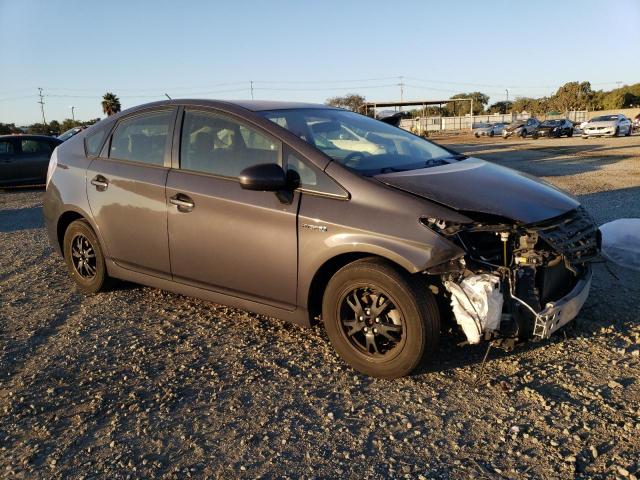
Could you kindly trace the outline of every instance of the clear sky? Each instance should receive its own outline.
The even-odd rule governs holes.
[[[324,102],[327,97],[354,92],[373,100],[399,100],[401,75],[406,99],[441,99],[460,92],[478,90],[490,95],[492,102],[506,99],[506,87],[510,97],[548,95],[566,81],[590,80],[595,88],[610,89],[621,83],[640,83],[640,0],[524,1],[348,1],[342,0],[302,1],[202,1],[68,0],[62,1],[0,0],[0,122],[14,122],[20,126],[42,120],[36,87],[44,88],[46,120],[70,118],[73,104],[77,120],[103,116],[99,101],[107,90],[119,95],[123,108],[163,98],[165,92],[175,98],[250,98],[250,80],[254,81],[254,98]]]

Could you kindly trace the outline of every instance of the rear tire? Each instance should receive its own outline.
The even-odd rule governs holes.
[[[523,129],[520,134],[523,139],[527,137],[527,133],[526,129]]]
[[[567,133],[567,137],[570,138],[573,136],[573,130],[569,130]]]
[[[626,131],[625,136],[630,136],[631,134],[632,129],[631,124],[628,128],[627,133]]]
[[[370,257],[353,262],[340,269],[329,281],[323,297],[322,316],[328,336],[340,357],[358,371],[371,376],[390,379],[405,376],[418,367],[425,356],[436,350],[440,331],[440,318],[435,298],[422,282],[396,267],[381,259]]]
[[[96,235],[88,222],[82,218],[69,224],[64,236],[63,245],[64,258],[72,278],[76,283],[79,289],[85,293],[96,293],[106,289],[111,284],[107,271],[103,253]]]

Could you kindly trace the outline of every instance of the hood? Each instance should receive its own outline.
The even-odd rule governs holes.
[[[470,158],[463,161],[437,167],[401,172],[377,175],[376,179],[386,184],[423,197],[457,210],[497,215],[525,224],[534,223],[561,215],[581,205],[575,199],[547,183],[523,173],[475,158]]]
[[[609,127],[615,127],[617,123],[614,119],[613,121],[603,121],[591,122],[591,121],[586,124],[585,128]]]

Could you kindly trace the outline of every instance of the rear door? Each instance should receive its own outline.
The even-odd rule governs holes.
[[[180,159],[180,168],[169,171],[166,194],[169,205],[168,221],[171,267],[174,280],[234,296],[246,298],[283,308],[293,309],[296,302],[297,270],[297,215],[300,193],[296,191],[290,203],[284,203],[272,192],[242,190],[238,180],[239,173],[248,166],[264,163],[282,163],[282,143],[260,129],[242,120],[223,113],[209,110],[186,109],[183,116],[180,145],[173,150]]]
[[[170,269],[167,230],[167,210],[165,196],[165,185],[170,164],[172,135],[176,112],[174,107],[143,111],[120,119],[103,149],[103,156],[93,159],[87,171],[87,193],[92,213],[106,245],[109,257],[123,267],[160,277],[170,278]]]

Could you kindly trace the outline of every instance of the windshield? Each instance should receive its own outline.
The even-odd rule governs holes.
[[[337,162],[364,175],[372,175],[389,172],[402,171],[447,164],[465,157],[451,152],[419,137],[380,121],[345,110],[317,108],[319,109],[289,109],[258,112],[264,117],[285,128],[320,150]]]
[[[73,128],[68,130],[62,134],[57,137],[59,139],[63,141],[67,140],[68,139],[76,134],[80,131],[80,129],[76,127]]]
[[[541,126],[557,126],[561,124],[563,122],[560,120],[545,120],[547,121],[542,122]]]
[[[590,120],[591,122],[606,121],[614,121],[618,119],[618,116],[616,115],[606,115],[602,116],[599,116],[595,117]]]

